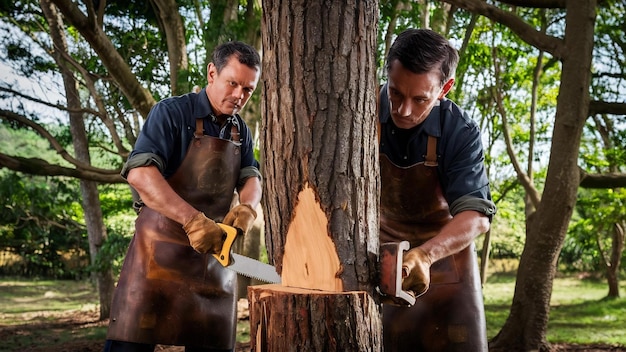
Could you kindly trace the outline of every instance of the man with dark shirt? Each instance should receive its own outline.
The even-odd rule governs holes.
[[[135,233],[127,253],[113,301],[105,351],[153,351],[156,344],[187,346],[185,351],[233,351],[235,343],[236,323],[236,274],[225,268],[211,255],[220,251],[225,233],[215,222],[221,222],[248,231],[256,217],[254,209],[261,200],[261,176],[254,155],[250,131],[238,113],[248,101],[256,87],[260,76],[260,57],[254,48],[239,42],[228,42],[217,47],[207,70],[208,85],[201,91],[163,100],[153,107],[122,173],[141,198]],[[230,209],[236,189],[240,204]]]
[[[387,57],[388,82],[381,89],[379,100],[381,193],[380,243],[408,241],[411,247],[405,254],[403,260],[403,288],[418,297],[413,307],[383,305],[383,325],[385,349],[391,351],[487,351],[485,320],[477,263],[473,242],[476,237],[489,229],[491,218],[496,209],[491,197],[484,164],[484,155],[479,128],[462,109],[445,97],[453,86],[458,54],[445,38],[431,30],[411,29],[400,34],[394,42]]]

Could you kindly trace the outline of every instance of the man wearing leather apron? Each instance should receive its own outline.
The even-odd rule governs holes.
[[[238,114],[250,98],[257,85],[260,75],[260,57],[254,48],[241,42],[229,42],[216,47],[207,69],[208,86],[199,92],[164,99],[153,107],[123,170],[122,174],[139,194],[142,203],[136,223],[135,233],[128,250],[113,299],[105,351],[154,351],[156,344],[185,346],[186,351],[234,351],[236,329],[236,274],[222,267],[211,254],[220,252],[225,234],[215,222],[221,222],[240,228],[246,233],[256,217],[254,209],[260,201],[262,189],[259,165],[254,156],[250,130]],[[230,208],[236,189],[240,204]]]
[[[403,259],[403,289],[417,296],[416,304],[410,307],[383,304],[383,334],[385,351],[487,351],[486,327],[478,267],[473,242],[475,238],[489,229],[491,218],[496,210],[491,198],[485,167],[480,128],[463,110],[445,97],[453,86],[458,54],[445,38],[431,30],[410,29],[398,35],[389,52],[386,65],[388,81],[381,89],[379,100],[381,196],[380,225],[380,243],[409,241],[411,249],[405,252]]]

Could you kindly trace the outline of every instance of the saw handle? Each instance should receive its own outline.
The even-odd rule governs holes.
[[[212,255],[225,267],[231,264],[231,257],[230,253],[232,248],[232,246],[238,235],[242,234],[243,232],[242,230],[222,223],[217,223],[224,231],[226,235],[222,248],[220,252]]]

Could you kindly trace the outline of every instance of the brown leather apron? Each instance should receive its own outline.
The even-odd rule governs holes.
[[[234,349],[236,332],[236,274],[224,268],[209,254],[200,254],[193,250],[181,225],[144,205],[136,221],[136,232],[130,244],[112,303],[110,323],[107,338],[113,340],[153,344],[182,345],[203,348]],[[182,198],[214,220],[220,222],[229,210],[240,169],[239,140],[230,141],[203,135],[202,119],[198,119],[194,138],[182,163],[168,183]]]
[[[384,304],[383,309],[383,326],[385,351],[445,351],[474,352],[487,351],[487,343],[484,310],[476,256],[473,244],[461,252],[438,261],[431,266],[431,282],[429,290],[423,295],[418,297],[414,306],[406,307]],[[451,220],[448,204],[443,195],[437,175],[436,148],[436,137],[429,137],[426,161],[406,168],[397,166],[390,161],[386,155],[380,154],[381,190],[380,243],[404,241],[409,241],[412,249],[435,236],[442,227]]]

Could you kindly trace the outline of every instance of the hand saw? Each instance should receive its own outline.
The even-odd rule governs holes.
[[[217,224],[223,229],[226,234],[226,238],[223,245],[222,250],[218,253],[213,255],[224,267],[240,274],[266,282],[271,283],[281,283],[281,278],[277,273],[274,267],[270,265],[248,257],[231,252],[232,246],[238,235],[244,235],[242,230],[231,226],[220,223]]]

